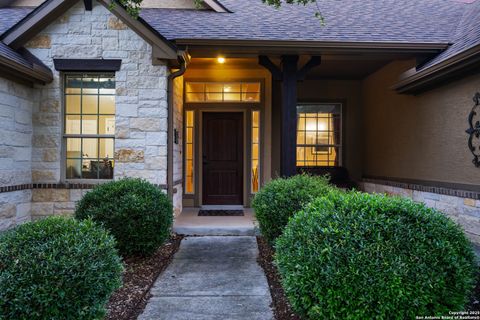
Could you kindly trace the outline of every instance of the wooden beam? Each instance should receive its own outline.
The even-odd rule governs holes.
[[[282,80],[282,72],[269,58],[269,57],[261,55],[260,57],[259,55],[259,64],[269,70],[272,75],[273,80],[280,81]]]
[[[298,71],[297,76],[297,80],[302,81],[304,80],[308,72],[315,67],[321,64],[321,57],[319,56],[312,56],[308,62]]]
[[[92,0],[84,0],[85,10],[88,11],[92,11],[93,8],[93,4]]]
[[[296,141],[297,119],[297,73],[298,55],[283,55],[282,60],[282,106],[281,110],[282,114],[281,139],[281,175],[287,177],[292,176],[296,174]]]

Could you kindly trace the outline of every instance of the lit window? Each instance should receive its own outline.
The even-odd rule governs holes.
[[[185,136],[186,136],[185,143],[185,192],[187,194],[194,194],[194,111],[186,111],[186,115]]]
[[[215,83],[215,82],[210,83],[202,82],[186,82],[186,101],[199,103],[208,102],[222,102],[226,103],[231,102],[260,102],[260,83],[256,82]]]
[[[251,177],[252,193],[256,193],[259,189],[260,173],[260,111],[252,111],[252,151],[251,149],[252,155],[251,154],[252,161],[251,166],[252,168]]]
[[[297,107],[297,163],[297,167],[311,167],[334,166],[339,166],[341,157],[341,105],[337,104],[332,105],[328,104],[321,104],[319,105],[303,105]]]
[[[115,113],[115,81],[113,74],[77,74],[65,76],[65,102],[64,137],[66,152],[66,179],[113,179],[114,159]]]

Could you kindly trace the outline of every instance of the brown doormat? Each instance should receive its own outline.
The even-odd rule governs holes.
[[[244,214],[243,210],[201,210],[198,212],[198,216],[244,216]]]

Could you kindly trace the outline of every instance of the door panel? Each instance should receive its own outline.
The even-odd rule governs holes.
[[[243,196],[243,114],[234,112],[216,113],[218,112],[205,112],[203,115],[203,204],[208,205],[225,205],[242,204]]]

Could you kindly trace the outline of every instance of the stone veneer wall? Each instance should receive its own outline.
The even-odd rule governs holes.
[[[392,181],[381,181],[366,179],[360,184],[363,190],[370,193],[378,193],[406,197],[418,202],[423,202],[429,207],[437,209],[445,214],[461,225],[468,237],[476,244],[480,244],[480,194],[472,192],[455,190],[443,188],[428,187],[419,185],[409,185]]]
[[[116,90],[115,179],[128,176],[144,178],[157,185],[166,187],[167,155],[167,65],[152,65],[151,46],[108,11],[105,7],[94,1],[93,11],[86,11],[83,2],[80,2],[43,30],[26,45],[28,49],[54,71],[54,81],[50,84],[36,88],[40,93],[40,104],[34,107],[32,171],[33,183],[61,183],[62,113],[62,75],[54,69],[53,58],[75,59],[122,59],[121,69],[115,74]],[[81,191],[73,189],[60,190],[58,186],[50,193],[42,189],[33,190],[32,216],[37,217],[56,214],[70,214]]]
[[[47,184],[44,188],[32,189],[32,208],[31,215],[33,220],[37,220],[52,215],[59,215],[68,216],[73,215],[76,202],[81,199],[88,189],[49,188]]]
[[[33,89],[0,77],[0,231],[4,230],[26,221],[30,221],[30,204],[32,195],[30,190],[31,178],[31,163],[32,151],[31,144],[33,128],[32,127],[32,112],[37,100],[37,94]]]

